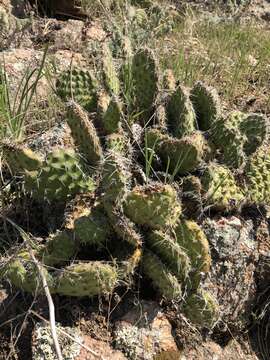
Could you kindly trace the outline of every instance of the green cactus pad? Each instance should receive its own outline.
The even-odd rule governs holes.
[[[104,43],[103,50],[103,58],[102,56],[103,64],[103,72],[105,84],[109,92],[115,95],[118,95],[120,91],[120,81],[119,81],[111,51],[108,45]]]
[[[136,53],[133,58],[132,65],[132,77],[134,86],[135,94],[135,99],[136,109],[139,114],[140,112],[140,118],[142,119],[142,123],[145,124],[149,122],[153,113],[153,107],[158,92],[159,86],[159,81],[158,70],[155,58],[152,52],[148,49],[144,49]]]
[[[194,323],[203,327],[212,328],[215,323],[218,319],[219,315],[219,306],[216,300],[207,292],[203,290],[199,290],[197,293],[193,294],[186,299],[183,309],[186,316]]]
[[[221,106],[219,97],[217,91],[213,88],[207,86],[201,82],[197,82],[191,91],[191,99],[196,115],[197,122],[200,130],[206,131],[210,129],[214,123],[221,115]]]
[[[108,150],[114,151],[124,156],[128,154],[129,150],[129,140],[126,136],[121,133],[113,133],[115,134],[108,135],[106,138],[106,146]]]
[[[154,229],[159,229],[168,226],[173,226],[177,221],[181,212],[181,206],[178,200],[176,191],[169,185],[165,185],[157,183],[144,187],[135,187],[132,191],[127,194],[124,204],[124,212],[129,218],[137,224],[147,226]]]
[[[180,138],[184,136],[192,134],[196,128],[196,119],[194,110],[192,104],[190,100],[188,91],[184,88],[179,86],[176,90],[171,96],[166,108],[168,123],[168,127],[171,132],[176,138]]]
[[[171,273],[167,268],[155,254],[148,250],[145,250],[143,254],[142,263],[142,268],[145,275],[152,281],[154,288],[156,288],[160,294],[169,300],[177,299],[181,297],[182,293],[181,286],[177,280],[177,278],[173,275]]]
[[[36,172],[31,172],[27,173],[26,186],[28,191],[32,191],[34,197],[41,200],[45,198],[50,201],[55,200],[65,201],[69,197],[78,193],[89,192],[93,192],[95,188],[95,185],[92,179],[83,173],[79,160],[72,149],[58,149],[49,154],[43,166],[38,173]]]
[[[211,263],[211,259],[208,241],[204,233],[198,224],[193,221],[183,220],[179,221],[178,225],[175,230],[175,235],[178,243],[181,247],[186,253],[189,257],[191,261],[191,265],[193,274],[191,278],[191,284],[192,288],[197,288],[200,281],[201,273],[207,273],[210,269]]]
[[[179,245],[175,239],[168,233],[160,230],[155,230],[151,232],[147,238],[147,245],[154,253],[158,255],[161,260],[167,265],[171,272],[175,275],[178,280],[182,283],[186,280],[191,269],[190,261],[187,255]]]
[[[117,269],[110,265],[100,262],[90,262],[88,263],[80,263],[68,266],[63,269],[58,271],[55,278],[56,286],[56,292],[61,295],[81,297],[85,296],[92,297],[96,295],[108,294],[112,292],[117,284]]]
[[[96,81],[93,76],[89,71],[75,67],[62,73],[56,83],[56,90],[58,95],[65,101],[73,99],[85,109],[90,112],[96,111],[97,103],[97,98],[96,94],[97,90],[97,85]]]
[[[266,145],[259,148],[251,157],[245,169],[245,174],[247,179],[247,183],[246,196],[249,203],[262,204],[270,205],[270,185],[269,187],[270,179],[270,155],[269,146]]]
[[[199,217],[198,216],[202,211],[202,195],[201,197],[202,187],[200,179],[200,178],[191,175],[186,177],[182,178],[182,193],[183,211],[185,215],[189,218]]]
[[[249,114],[244,118],[239,127],[241,132],[246,136],[247,140],[244,144],[244,150],[247,155],[250,155],[255,152],[258,147],[262,145],[263,142],[267,139],[268,135],[268,128],[267,119],[264,115],[260,114]]]
[[[1,147],[3,151],[4,158],[8,164],[9,167],[13,173],[19,172],[30,171],[34,171],[39,169],[42,165],[42,158],[38,154],[34,152],[30,149],[21,145],[13,144],[7,141],[1,143]]]
[[[44,249],[37,254],[41,259],[44,264],[51,266],[57,265],[67,261],[72,258],[75,254],[77,249],[77,245],[73,236],[68,231],[64,230],[65,231],[60,231],[53,235],[48,238]]]
[[[102,210],[99,204],[88,210],[90,211],[88,215],[80,216],[74,221],[74,233],[75,237],[81,244],[86,245],[94,245],[99,247],[106,242],[111,233],[111,229],[108,223],[108,221]]]
[[[37,268],[30,256],[28,252],[17,254],[16,259],[11,261],[4,266],[1,270],[0,277],[5,279],[9,281],[15,287],[27,292],[34,293],[38,292],[39,293],[43,292],[41,279]],[[53,279],[46,269],[42,268],[43,273],[46,278],[49,287],[51,292],[55,291],[54,290],[54,283]]]
[[[133,282],[131,277],[135,272],[141,260],[142,256],[142,249],[139,247],[134,247],[133,245],[129,244],[125,241],[120,240],[113,244],[113,248],[110,251],[111,255],[118,267],[118,276],[121,281],[128,281],[129,283]]]
[[[103,171],[102,188],[104,192],[103,200],[104,204],[108,203],[112,204],[117,200],[119,196],[123,196],[127,189],[127,185],[131,176],[128,170],[128,165],[126,159],[118,153],[114,151],[108,151],[105,158],[106,159],[104,164]]]
[[[146,133],[148,147],[153,149],[158,154],[162,160],[164,171],[168,168],[170,173],[179,174],[184,174],[196,170],[210,150],[204,138],[201,133],[197,132],[190,136],[185,137],[180,140],[163,134],[159,130],[153,129],[149,129]]]
[[[74,101],[70,101],[67,105],[68,113],[68,117],[67,121],[69,126],[71,129],[73,139],[84,159],[92,165],[96,166],[102,158],[102,149],[99,138],[97,134],[96,130],[91,120],[85,111],[84,112],[80,105],[76,104]]]
[[[216,146],[220,149],[222,161],[229,167],[238,168],[245,163],[246,157],[244,151],[244,144],[246,141],[246,136],[239,131],[239,126],[242,120],[244,115],[239,112],[234,112],[226,119],[221,119],[215,122],[211,129],[211,139]]]
[[[121,129],[122,108],[122,107],[120,103],[116,99],[112,99],[114,100],[111,100],[102,118],[103,128],[106,134],[111,134],[117,132]]]
[[[127,191],[128,183],[130,179],[131,175],[128,170],[128,165],[126,159],[122,157],[118,152],[108,152],[104,166],[103,173],[102,188],[104,192],[103,199],[103,204],[112,226],[117,235],[124,240],[136,247],[141,244],[141,237],[136,228],[134,223],[123,213],[122,205],[124,197]]]
[[[214,163],[210,163],[206,169],[201,179],[204,196],[205,203],[211,207],[217,210],[230,210],[239,207],[241,203],[244,199],[244,195],[240,188],[237,185],[234,177],[231,171],[227,168],[223,166]]]

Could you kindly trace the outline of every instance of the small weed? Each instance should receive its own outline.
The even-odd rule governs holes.
[[[2,138],[7,137],[16,140],[21,140],[24,134],[26,118],[28,114],[39,82],[43,75],[43,70],[47,54],[47,48],[46,48],[39,66],[33,69],[27,68],[27,69],[24,75],[21,79],[17,88],[15,95],[11,95],[10,84],[5,68],[5,64],[0,70],[0,137]]]

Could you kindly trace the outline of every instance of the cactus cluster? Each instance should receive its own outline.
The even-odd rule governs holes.
[[[97,82],[88,70],[73,69],[62,74],[57,82],[58,93],[66,103],[66,115],[74,145],[72,149],[55,149],[45,158],[20,145],[3,145],[6,161],[13,172],[24,174],[25,188],[40,200],[59,201],[71,201],[63,228],[47,238],[44,244],[39,244],[33,250],[37,258],[47,267],[46,276],[51,292],[71,296],[91,296],[110,293],[117,286],[132,280],[140,263],[143,275],[151,280],[154,288],[168,300],[179,301],[185,314],[198,324],[209,327],[218,319],[218,301],[202,288],[202,283],[211,266],[211,257],[208,241],[199,224],[192,220],[188,214],[200,205],[220,211],[229,211],[241,205],[248,196],[253,203],[270,202],[269,189],[269,153],[264,146],[268,136],[267,121],[263,115],[234,113],[226,117],[222,115],[219,97],[215,90],[199,82],[189,91],[181,86],[177,86],[171,73],[166,71],[167,85],[165,95],[161,97],[162,81],[158,64],[152,51],[145,49],[138,51],[131,59],[132,92],[134,99],[131,110],[139,116],[129,117],[130,105],[126,106],[124,90],[108,45],[103,50],[103,79]],[[0,274],[16,286],[26,291],[33,291],[38,285],[39,276],[28,254],[18,254],[17,258],[8,262]],[[101,261],[93,255],[101,250],[109,255]],[[147,162],[150,172],[143,168],[147,152],[151,154]],[[238,183],[236,173],[242,171],[242,184]],[[145,135],[137,136],[134,131],[134,125]],[[80,258],[80,253],[84,250],[84,262]],[[246,163],[245,168],[237,168]],[[134,123],[125,120],[132,118]]]

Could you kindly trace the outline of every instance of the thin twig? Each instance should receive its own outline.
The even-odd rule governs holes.
[[[90,353],[94,356],[101,360],[106,360],[103,356],[94,351],[72,336],[67,333],[67,332],[60,328],[57,328],[57,331],[61,332],[64,335],[79,345]],[[33,310],[31,310],[32,314],[37,317],[41,320],[48,324],[49,324],[49,321],[42,316],[38,314],[38,313]]]
[[[58,338],[56,329],[55,314],[55,309],[51,294],[48,285],[46,277],[44,273],[44,269],[41,265],[36,258],[30,245],[30,244],[26,241],[29,253],[38,270],[39,274],[41,278],[43,288],[48,302],[49,310],[49,315],[51,332],[55,349],[58,360],[63,360],[63,358]]]
[[[56,353],[58,360],[63,360],[63,358],[56,330],[55,313],[55,309],[54,305],[49,288],[48,286],[46,277],[44,273],[44,269],[41,265],[36,258],[32,249],[31,243],[28,234],[24,232],[25,231],[12,221],[10,219],[6,218],[7,221],[10,222],[13,227],[19,232],[23,239],[25,243],[31,257],[36,266],[39,273],[45,294],[46,297],[48,302],[49,310],[50,325],[52,337]],[[2,216],[0,215],[0,217],[4,217]]]

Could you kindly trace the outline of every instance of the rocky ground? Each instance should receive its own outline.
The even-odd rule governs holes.
[[[220,324],[212,331],[197,328],[181,314],[177,313],[173,304],[169,304],[153,295],[152,291],[131,289],[107,299],[89,300],[72,300],[58,296],[54,297],[60,342],[65,360],[120,359],[163,360],[199,360],[270,359],[267,344],[270,340],[262,321],[257,328],[259,309],[267,308],[270,252],[269,215],[266,209],[244,209],[240,213],[213,216],[202,221],[202,226],[210,243],[213,262],[209,277],[204,286],[221,300],[220,305],[226,324]],[[69,131],[64,121],[61,105],[56,98],[50,80],[72,64],[84,65],[89,63],[89,57],[95,56],[95,48],[111,36],[109,29],[104,27],[100,18],[79,13],[66,8],[55,9],[51,17],[38,15],[35,8],[23,1],[0,0],[0,62],[10,80],[11,93],[14,97],[18,84],[28,69],[34,69],[41,61],[45,45],[49,45],[45,69],[48,75],[42,77],[38,84],[32,111],[26,120],[27,141],[34,148],[58,146],[70,141]],[[42,297],[31,297],[4,283],[0,295],[0,359],[51,360],[57,359],[53,346],[48,321],[47,301]],[[227,16],[237,23],[254,22],[268,34],[270,17],[270,3],[265,0],[254,0],[239,8],[234,8],[233,13],[213,6],[212,2],[198,1],[176,2],[174,10],[183,16],[189,5],[203,17],[210,17],[215,21],[225,21]],[[224,109],[232,106],[245,108],[250,101],[250,108],[269,114],[268,95],[262,89],[259,95],[254,83],[254,94],[247,90],[244,97],[233,98],[233,104],[224,101]],[[33,229],[34,220],[18,206],[17,213],[24,226]],[[168,35],[163,41],[172,44],[174,40]],[[42,236],[48,229],[38,230],[38,235]],[[269,63],[264,72],[269,76]],[[250,61],[258,61],[251,56]],[[12,212],[17,207],[12,204]],[[218,77],[215,81],[218,87]],[[142,284],[146,289],[148,284]]]

